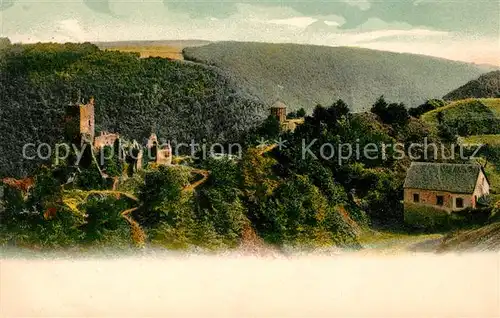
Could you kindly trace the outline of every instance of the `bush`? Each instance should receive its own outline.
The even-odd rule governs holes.
[[[80,208],[87,214],[86,223],[81,229],[85,232],[84,241],[87,243],[94,243],[120,245],[130,245],[131,241],[130,224],[122,217],[121,213],[131,207],[125,200],[118,200],[112,197],[101,197],[96,195],[89,198],[85,204]]]
[[[418,205],[410,203],[404,203],[404,219],[405,223],[415,228],[430,230],[441,230],[449,227],[450,222],[449,218],[450,218],[449,214],[446,211],[427,206]]]
[[[430,99],[432,100],[425,101],[427,102],[414,108],[410,108],[409,110],[409,114],[413,117],[418,118],[423,114],[432,110],[436,109],[445,105],[446,103],[442,100],[434,99]]]
[[[390,125],[402,127],[408,124],[410,118],[407,110],[405,105],[401,103],[394,103],[388,104],[382,95],[375,103],[371,108],[371,112],[379,116],[382,122]]]

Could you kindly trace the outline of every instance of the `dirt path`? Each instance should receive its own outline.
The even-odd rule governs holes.
[[[425,234],[415,235],[399,234],[379,232],[374,232],[367,234],[360,239],[364,248],[358,253],[365,254],[396,254],[421,252],[426,253],[435,253],[444,236],[443,234]]]
[[[124,219],[128,221],[131,227],[131,233],[133,241],[137,244],[141,246],[145,244],[146,239],[146,235],[144,231],[141,227],[139,223],[133,219],[130,215],[130,214],[135,211],[140,207],[134,207],[136,208],[129,209],[122,212],[121,215]]]
[[[274,144],[266,146],[259,150],[259,151],[258,155],[262,155],[274,149],[279,145],[277,144]]]
[[[189,192],[194,191],[195,188],[201,185],[207,181],[210,174],[210,172],[206,170],[194,169],[192,169],[192,172],[197,174],[202,175],[203,178],[194,183],[189,185],[182,189],[184,190],[181,191]]]

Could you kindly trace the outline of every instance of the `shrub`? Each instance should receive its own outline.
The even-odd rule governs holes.
[[[442,100],[434,99],[432,99],[425,102],[425,103],[414,108],[410,108],[409,110],[409,114],[413,117],[418,118],[423,114],[432,110],[436,109],[445,105],[446,103]]]
[[[404,219],[405,223],[413,227],[422,229],[433,230],[439,230],[449,227],[449,215],[446,211],[427,206],[418,205],[410,203],[404,203]]]

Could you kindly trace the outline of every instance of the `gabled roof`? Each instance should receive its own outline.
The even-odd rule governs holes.
[[[436,163],[412,162],[407,174],[404,184],[404,188],[410,188],[450,192],[455,193],[472,194],[474,191],[480,171],[482,171],[482,167],[477,164],[458,164]]]

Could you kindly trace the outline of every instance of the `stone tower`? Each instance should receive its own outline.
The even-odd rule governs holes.
[[[147,144],[147,148],[150,149],[156,146],[156,155],[155,162],[160,165],[171,165],[172,163],[172,149],[169,141],[165,146],[165,144],[161,145],[158,143],[158,139],[155,133],[152,133],[148,140]]]
[[[280,123],[284,123],[286,120],[286,106],[283,102],[279,101],[278,101],[272,105],[270,109],[271,113],[271,115],[275,116],[279,121]]]
[[[84,105],[80,105],[80,134],[82,139],[86,140],[92,144],[95,136],[95,117],[94,98],[90,98],[90,102]]]

